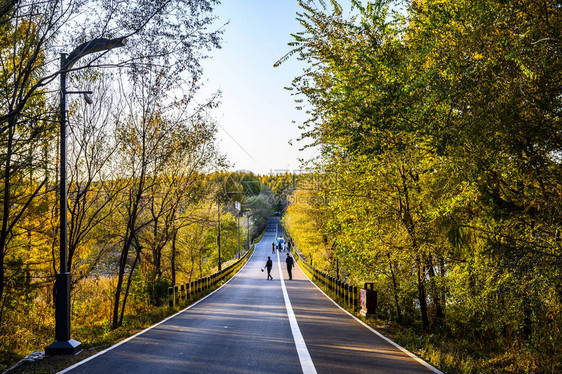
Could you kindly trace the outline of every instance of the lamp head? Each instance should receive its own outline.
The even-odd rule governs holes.
[[[92,99],[88,94],[89,93],[83,93],[83,97],[86,103],[89,105],[93,104],[93,100]]]

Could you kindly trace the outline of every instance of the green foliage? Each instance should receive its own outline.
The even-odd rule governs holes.
[[[370,280],[377,284],[381,317],[473,345],[475,355],[483,353],[490,365],[474,359],[480,371],[560,371],[560,358],[562,307],[561,248],[561,150],[560,92],[562,15],[556,2],[523,1],[509,4],[501,1],[413,1],[406,4],[403,14],[392,13],[394,2],[381,0],[364,4],[354,0],[355,13],[346,20],[339,5],[305,3],[299,18],[303,31],[295,35],[292,54],[309,63],[304,75],[293,80],[294,94],[310,102],[310,118],[302,135],[323,148],[312,181],[299,185],[284,221],[297,246],[320,267],[352,279],[355,283]],[[458,363],[461,372],[470,372],[471,362]]]
[[[170,280],[166,277],[160,277],[155,279],[153,278],[149,280],[144,291],[146,294],[150,295],[150,304],[157,306],[162,306],[167,302],[168,298],[168,289],[171,285]]]
[[[285,173],[283,174],[277,174],[265,176],[261,178],[261,183],[266,189],[265,193],[268,197],[269,202],[275,211],[280,212],[284,210],[290,202],[289,197],[299,182],[299,176],[291,173]]]
[[[211,170],[224,168],[226,162],[215,146],[216,124],[203,114],[216,105],[215,95],[198,105],[193,101],[202,73],[199,62],[208,50],[219,45],[221,31],[208,30],[216,0],[154,2],[132,1],[123,6],[104,1],[8,1],[0,4],[0,187],[0,327],[2,359],[12,353],[23,355],[51,344],[54,334],[54,275],[59,269],[59,205],[58,102],[59,54],[91,38],[112,37],[106,33],[118,24],[130,42],[119,53],[120,69],[109,75],[101,67],[112,63],[111,58],[99,53],[82,59],[68,75],[68,89],[94,90],[96,99],[91,107],[68,97],[68,266],[72,274],[72,314],[73,336],[87,344],[107,336],[120,336],[110,330],[123,321],[135,326],[134,318],[151,312],[167,298],[167,287],[176,280],[208,274],[216,264],[216,220],[211,208],[217,187],[208,176]],[[232,214],[224,213],[225,260],[233,256],[235,245]],[[257,176],[243,178],[244,193],[255,194]],[[92,3],[97,3],[99,12],[78,28],[73,21],[91,13]],[[191,246],[180,242],[193,237]]]

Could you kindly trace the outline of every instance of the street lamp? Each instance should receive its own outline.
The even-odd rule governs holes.
[[[217,236],[218,256],[218,271],[221,271],[222,267],[221,254],[221,218],[220,214],[221,206],[221,200],[220,196],[217,196],[217,200],[218,220],[218,229]],[[229,197],[230,193],[227,193],[228,198]]]
[[[247,220],[247,249],[249,252],[250,248],[250,232],[249,223],[250,217],[255,215],[255,213],[251,213],[253,214],[249,214],[246,216]]]
[[[240,233],[239,222],[239,218],[242,212],[241,208],[241,204],[239,201],[235,201],[235,208],[237,211],[236,220],[237,218],[237,225],[238,253],[238,259],[240,259]]]
[[[98,38],[80,45],[68,55],[61,53],[60,79],[60,92],[61,96],[60,105],[60,228],[60,271],[56,276],[55,286],[56,290],[55,315],[56,324],[55,329],[55,342],[45,348],[45,353],[49,355],[66,354],[75,354],[79,349],[81,343],[70,338],[70,290],[71,282],[70,271],[67,267],[67,175],[66,167],[67,159],[66,153],[67,145],[67,130],[66,126],[67,110],[67,94],[76,93],[81,93],[85,95],[90,92],[67,92],[67,73],[80,58],[92,53],[105,51],[125,45],[125,38],[110,39]]]
[[[221,241],[220,236],[221,232],[220,209],[221,211],[220,201],[217,206],[218,216],[218,228],[217,226],[218,231],[217,235],[218,255],[218,271],[221,271],[222,266],[221,259]]]

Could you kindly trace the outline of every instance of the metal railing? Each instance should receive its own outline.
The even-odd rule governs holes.
[[[189,302],[195,301],[208,293],[218,285],[229,279],[245,264],[253,252],[255,244],[253,244],[248,252],[241,258],[225,268],[208,276],[200,278],[184,284],[174,286],[168,288],[168,305],[170,309],[184,305],[185,305]]]
[[[302,271],[324,291],[331,296],[335,296],[336,300],[348,307],[354,310],[359,309],[359,295],[357,286],[345,282],[315,268],[306,262],[294,248],[293,250],[294,258],[299,265]]]

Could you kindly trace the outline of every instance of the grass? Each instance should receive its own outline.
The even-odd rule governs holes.
[[[313,282],[339,305],[371,327],[375,329],[393,341],[445,373],[450,374],[495,374],[499,373],[516,374],[531,373],[535,374],[550,373],[562,373],[562,349],[557,357],[542,357],[538,353],[525,346],[510,346],[510,342],[498,342],[492,346],[484,342],[472,342],[454,337],[442,332],[427,333],[419,328],[406,327],[396,323],[380,319],[360,315],[358,311],[346,305],[343,299],[331,292],[322,288],[320,282]]]
[[[153,325],[202,298],[219,286],[215,287],[200,293],[180,305],[170,308],[166,305],[158,307],[149,307],[145,305],[133,305],[129,308],[122,325],[115,329],[111,329],[109,320],[100,318],[99,314],[97,316],[88,315],[75,321],[72,328],[72,338],[82,343],[82,352],[73,356],[47,356],[41,360],[31,363],[27,363],[13,370],[10,370],[10,374],[25,373],[36,373],[40,374],[55,373],[69,366],[101,351]],[[14,341],[8,342],[3,338],[3,346],[13,347],[10,349],[1,349],[0,354],[0,373],[11,368],[35,349],[39,350],[51,343],[54,336],[54,317],[47,317],[42,320],[43,324],[35,329],[41,334],[32,339],[27,335],[25,343],[19,335],[11,335]],[[45,315],[54,315],[51,308],[47,308]],[[99,309],[104,310],[106,306],[100,304]]]

